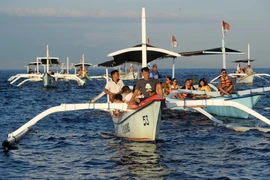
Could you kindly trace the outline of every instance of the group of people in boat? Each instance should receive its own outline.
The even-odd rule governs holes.
[[[78,76],[81,77],[88,77],[88,71],[85,67],[83,71],[83,67],[81,65],[80,68],[78,72]]]
[[[37,73],[36,68],[34,72],[30,67],[27,73],[30,74],[41,74],[40,71],[38,72]]]
[[[194,89],[193,80],[191,79],[186,79],[184,85],[180,86],[176,78],[171,79],[168,75],[165,82],[160,82],[158,78],[160,75],[158,72],[158,76],[151,76],[151,72],[148,67],[144,67],[140,70],[143,78],[137,81],[136,85],[134,85],[132,90],[127,86],[125,85],[123,81],[119,79],[119,71],[114,69],[111,73],[111,77],[112,77],[111,81],[108,81],[104,89],[104,92],[109,95],[109,101],[115,103],[124,102],[128,104],[130,108],[136,107],[142,103],[145,99],[150,97],[155,96],[163,97],[179,89],[194,90],[204,91],[207,92],[211,92],[211,89],[207,82],[206,78],[202,78],[199,80],[198,89]],[[218,83],[218,89],[221,95],[225,95],[230,96],[234,89],[235,85],[231,77],[228,76],[226,69],[221,69],[221,76]],[[200,95],[185,93],[175,93],[172,98],[178,98],[183,100],[187,98],[197,99],[198,98],[209,98],[209,95]],[[155,69],[156,71],[156,64]]]
[[[253,71],[250,65],[247,65],[247,67],[243,67],[243,69],[239,63],[237,66],[237,69],[235,73],[244,73],[248,75],[252,75],[253,73]]]

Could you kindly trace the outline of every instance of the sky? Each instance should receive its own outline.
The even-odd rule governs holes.
[[[96,64],[113,59],[107,56],[110,53],[121,49],[128,48],[141,43],[141,15],[142,7],[146,7],[147,36],[150,40],[151,45],[172,51],[171,42],[171,36],[175,36],[178,46],[172,50],[178,52],[190,51],[221,47],[222,34],[221,29],[221,19],[230,24],[230,30],[225,37],[225,45],[230,48],[246,52],[249,43],[251,59],[256,59],[252,64],[252,68],[270,68],[269,55],[270,48],[269,44],[270,40],[269,32],[270,26],[270,0],[264,0],[150,0],[37,0],[0,0],[0,69],[24,69],[29,62],[36,61],[36,57],[46,56],[46,45],[49,45],[50,56],[59,57],[61,62],[65,62],[68,56],[70,62],[77,63],[83,54],[86,62]],[[176,59],[176,68],[222,68],[222,55],[213,55],[215,56],[181,57]],[[234,60],[247,58],[247,54],[242,55],[226,55],[227,68],[236,68],[237,64],[233,63]],[[154,60],[159,68],[170,68],[172,64],[172,59]]]

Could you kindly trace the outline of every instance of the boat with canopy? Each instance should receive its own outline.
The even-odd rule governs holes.
[[[165,100],[165,98],[156,96],[143,105],[133,109],[128,108],[127,103],[110,103],[108,99],[106,103],[96,103],[96,101],[106,93],[102,92],[88,103],[76,104],[62,104],[58,106],[50,108],[41,113],[13,132],[9,134],[7,140],[3,141],[2,145],[7,150],[15,143],[19,141],[24,136],[25,136],[32,126],[45,117],[53,113],[60,112],[97,109],[106,111],[117,110],[122,112],[120,116],[113,118],[113,122],[115,130],[115,134],[120,137],[126,138],[137,141],[154,141],[159,137],[161,121],[162,105]],[[233,98],[225,98],[219,95],[219,92],[211,92],[182,90],[183,93],[206,94],[213,97],[212,98],[206,99],[201,99],[171,100],[166,97],[166,109],[181,107],[179,108],[191,108],[203,114],[216,124],[239,131],[246,131],[251,129],[255,129],[266,132],[270,131],[270,128],[254,127],[246,127],[229,124],[225,124],[221,121],[206,111],[204,108],[213,106],[226,107],[230,107],[241,110],[255,117],[269,125],[270,125],[270,120],[240,102],[233,101]],[[146,44],[146,21],[145,10],[143,7],[142,12],[142,42],[141,46],[135,46],[131,48],[123,49],[109,54],[108,56],[114,58],[113,60],[100,64],[104,66],[108,63],[116,66],[121,64],[126,61],[131,62],[141,62],[143,67],[147,67],[147,63],[162,57],[169,56],[180,57],[181,54],[152,46]],[[261,91],[260,89],[250,93],[244,92],[239,92],[238,95],[257,93]],[[108,82],[108,68],[106,68],[106,78]],[[176,94],[180,92],[172,92]]]

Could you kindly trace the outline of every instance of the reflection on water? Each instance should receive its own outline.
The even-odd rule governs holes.
[[[110,159],[116,162],[115,163],[116,169],[120,168],[122,173],[118,174],[123,178],[128,177],[143,179],[164,179],[164,175],[170,174],[170,170],[168,168],[165,164],[160,163],[160,158],[161,158],[160,154],[156,150],[156,144],[152,142],[131,142],[126,140],[122,140],[119,144],[114,140],[108,142],[107,146],[116,151],[112,155]]]

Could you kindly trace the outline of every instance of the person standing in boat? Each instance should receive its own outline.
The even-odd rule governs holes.
[[[114,96],[117,94],[122,94],[122,88],[124,85],[123,81],[119,79],[119,74],[118,70],[113,70],[111,73],[111,80],[108,81],[104,89],[104,92],[109,95],[109,98],[111,102],[114,102]]]
[[[235,87],[235,85],[232,79],[232,78],[227,75],[226,69],[222,69],[221,72],[221,76],[218,81],[218,90],[219,90],[221,95],[228,94],[226,95],[231,96],[231,94],[233,91]]]
[[[157,94],[161,96],[163,96],[161,85],[157,79],[151,78],[150,77],[150,71],[148,67],[145,67],[141,69],[141,74],[142,72],[143,79],[138,80],[135,87],[135,91],[132,96],[130,101],[134,100],[135,97],[141,89],[142,92],[142,96],[141,101],[151,96],[153,91]]]
[[[157,69],[157,65],[155,64],[153,64],[152,69],[150,73],[150,78],[157,79],[161,78],[161,76],[158,71]]]

